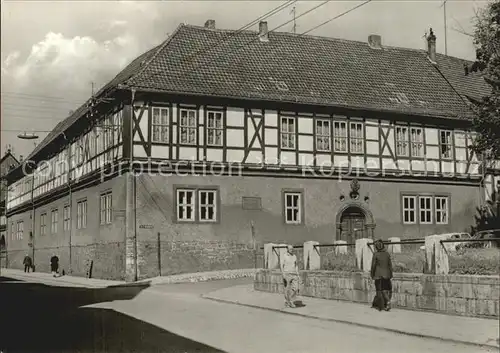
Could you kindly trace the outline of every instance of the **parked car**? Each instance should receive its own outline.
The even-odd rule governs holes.
[[[464,239],[468,239],[472,238],[470,234],[468,233],[462,232],[464,233],[448,233],[440,234],[438,235],[447,236],[446,239],[460,239],[460,240]],[[448,243],[444,243],[445,247],[449,250],[457,250],[462,247],[463,244],[468,244],[466,243],[459,242],[453,243],[455,242],[452,242]],[[421,250],[425,250],[425,245],[424,245],[420,247]]]
[[[473,241],[465,243],[460,244],[459,249],[468,248],[489,248],[493,246],[500,247],[500,241],[492,241],[491,242],[485,241],[476,241],[478,242]],[[500,229],[493,229],[491,230],[486,230],[477,232],[472,236],[472,240],[479,240],[493,238],[500,238]]]

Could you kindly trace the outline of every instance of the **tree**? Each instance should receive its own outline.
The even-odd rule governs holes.
[[[475,103],[476,116],[474,120],[474,126],[479,135],[473,147],[474,151],[477,153],[486,155],[487,159],[500,159],[500,0],[496,0],[490,3],[476,14],[476,19],[474,35],[474,44],[476,48],[476,60],[470,68],[472,72],[482,72],[485,80],[491,88],[491,93],[480,101]]]

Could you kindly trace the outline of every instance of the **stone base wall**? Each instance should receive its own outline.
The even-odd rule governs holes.
[[[253,245],[227,241],[162,241],[138,241],[138,275],[140,279],[148,278],[160,275],[160,266],[161,268],[161,276],[177,274],[245,268],[254,268],[255,264],[255,254]]]
[[[39,249],[35,249],[35,272],[50,272],[50,259],[55,253],[59,258],[59,273],[63,271],[69,275],[86,277],[89,266],[89,261],[93,261],[92,268],[92,278],[116,280],[124,280],[125,248],[123,242],[115,242],[111,243],[100,243],[85,245],[76,245],[71,247],[71,274],[69,263],[70,255],[69,246],[54,247]],[[31,251],[22,250],[14,251],[8,251],[8,268],[24,270],[23,260],[26,254],[32,255]]]
[[[428,275],[395,273],[393,281],[393,305],[404,309],[433,311],[441,313],[476,317],[499,318],[500,276],[446,275]],[[327,271],[301,271],[301,278],[300,295],[324,299],[343,300],[371,304],[375,293],[374,284],[367,273],[350,273]],[[256,275],[254,285],[255,290],[277,293],[283,293],[283,286],[281,274],[277,271],[267,270],[260,270]]]

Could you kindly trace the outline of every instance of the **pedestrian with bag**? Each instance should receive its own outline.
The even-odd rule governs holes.
[[[53,277],[57,277],[58,275],[59,263],[59,259],[54,253],[50,260],[51,268],[51,270]]]
[[[382,240],[378,239],[374,244],[376,252],[373,254],[371,270],[371,278],[375,281],[376,294],[372,306],[380,311],[383,310],[389,311],[391,309],[392,289],[392,282],[393,274],[392,263],[390,255],[387,251]]]
[[[29,273],[31,268],[32,268],[32,260],[31,258],[27,253],[23,261],[24,268],[24,272],[27,273]]]

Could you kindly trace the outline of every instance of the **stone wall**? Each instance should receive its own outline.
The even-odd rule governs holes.
[[[254,268],[255,264],[255,252],[251,244],[244,244],[236,242],[218,241],[206,241],[202,240],[194,241],[177,241],[173,242],[165,241],[156,242],[152,241],[142,241],[138,240],[138,275],[140,279],[152,277],[160,275],[170,275],[186,273],[247,268]]]
[[[450,314],[478,317],[499,317],[500,276],[442,275],[407,274],[395,273],[393,281],[393,306],[414,310],[424,310]],[[368,273],[358,272],[359,273],[324,271],[300,271],[302,282],[300,288],[300,295],[325,299],[342,300],[365,303],[370,305],[375,293],[374,285]],[[282,293],[283,289],[282,277],[278,271],[268,270],[260,270],[256,275],[254,285],[255,290],[277,293]]]

